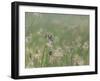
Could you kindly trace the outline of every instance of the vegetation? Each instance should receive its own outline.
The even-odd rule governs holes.
[[[29,68],[48,67],[68,66],[73,66],[88,65],[89,63],[89,16],[87,15],[80,15],[60,14],[46,13],[26,12],[25,15],[25,68]]]

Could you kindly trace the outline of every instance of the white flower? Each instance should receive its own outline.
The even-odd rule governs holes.
[[[54,56],[59,57],[63,57],[63,52],[62,48],[58,47],[60,48],[58,48],[55,50],[54,51]]]
[[[83,49],[88,49],[89,47],[88,42],[85,42],[83,46]]]
[[[77,54],[75,54],[73,58],[73,65],[83,65],[84,63],[83,59]]]
[[[46,43],[46,46],[50,48],[54,47],[53,46],[51,42],[47,42],[49,43]]]

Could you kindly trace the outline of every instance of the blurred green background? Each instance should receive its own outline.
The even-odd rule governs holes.
[[[29,12],[25,12],[25,68],[31,68],[46,67],[71,66],[89,65],[89,15],[83,15],[65,14],[47,13]]]

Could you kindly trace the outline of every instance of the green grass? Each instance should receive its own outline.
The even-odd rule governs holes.
[[[44,13],[40,13],[26,12],[25,15],[25,67],[28,68],[49,67],[66,66],[74,66],[85,65],[89,65],[89,16],[87,15],[72,15],[56,14]],[[53,36],[53,42],[52,47],[48,46],[48,39],[44,36],[48,34],[48,33]],[[50,51],[52,51],[52,53],[50,56]]]

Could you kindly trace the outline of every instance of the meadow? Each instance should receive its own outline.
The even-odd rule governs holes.
[[[70,66],[78,66],[89,65],[89,28],[89,16],[87,15],[83,15],[65,14],[47,13],[29,12],[25,12],[25,68],[31,68],[48,67],[53,67]]]

